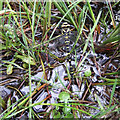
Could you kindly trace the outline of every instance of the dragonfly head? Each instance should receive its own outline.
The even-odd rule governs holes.
[[[61,29],[62,34],[64,34],[68,32],[70,32],[70,24],[69,24],[66,22],[65,22],[61,25],[62,31]]]

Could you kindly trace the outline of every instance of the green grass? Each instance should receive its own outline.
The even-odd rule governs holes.
[[[24,79],[29,86],[29,94],[25,96],[21,94],[20,90],[18,88],[10,87],[18,92],[21,97],[19,100],[11,104],[11,97],[9,97],[9,104],[5,110],[0,114],[1,119],[11,118],[17,115],[22,115],[27,109],[29,112],[29,118],[38,118],[39,115],[31,108],[37,105],[44,105],[48,106],[52,108],[48,113],[49,114],[53,113],[54,117],[58,117],[67,118],[71,116],[78,118],[77,111],[81,116],[86,114],[92,118],[101,118],[114,112],[119,113],[119,107],[120,103],[119,102],[114,95],[116,94],[115,88],[120,85],[119,71],[112,71],[108,73],[105,73],[103,77],[99,78],[105,82],[101,83],[96,83],[96,85],[101,86],[107,86],[111,85],[112,91],[110,95],[110,100],[108,105],[103,106],[97,95],[95,96],[98,104],[99,108],[98,108],[93,105],[83,104],[83,101],[79,100],[79,97],[75,95],[69,90],[67,88],[63,83],[58,73],[55,73],[63,88],[62,90],[74,97],[69,99],[66,103],[43,103],[51,97],[49,93],[48,98],[47,98],[37,103],[33,103],[32,97],[38,93],[41,90],[45,89],[46,86],[48,91],[54,84],[53,82],[51,86],[49,86],[48,81],[46,70],[47,69],[44,63],[41,53],[45,53],[45,59],[47,59],[47,54],[50,54],[53,58],[58,60],[59,58],[51,53],[48,49],[49,42],[55,40],[55,34],[59,26],[63,21],[67,21],[69,23],[74,26],[74,30],[78,32],[77,39],[76,37],[75,43],[70,53],[76,50],[75,46],[79,40],[79,38],[83,39],[85,43],[83,49],[82,57],[81,60],[77,61],[77,57],[75,54],[75,65],[76,69],[75,73],[75,77],[80,81],[90,79],[91,75],[87,77],[85,76],[79,76],[86,59],[91,51],[89,50],[87,50],[90,44],[90,47],[94,54],[95,50],[94,42],[93,38],[95,31],[99,32],[99,24],[106,29],[108,29],[107,20],[108,16],[113,25],[112,29],[102,37],[100,41],[105,40],[98,46],[102,46],[110,44],[115,44],[114,48],[116,49],[116,54],[111,57],[115,58],[119,55],[120,51],[116,48],[119,47],[120,35],[119,36],[120,30],[120,24],[116,25],[115,23],[114,16],[112,9],[112,7],[118,4],[118,2],[112,5],[106,2],[108,10],[107,14],[105,15],[102,10],[98,11],[97,15],[95,15],[90,2],[88,1],[82,5],[80,5],[80,1],[76,1],[72,3],[68,2],[58,2],[49,0],[49,2],[30,2],[26,3],[22,1],[21,3],[18,2],[19,9],[13,9],[13,5],[7,1],[3,3],[0,1],[0,20],[2,20],[0,27],[1,31],[0,32],[1,41],[3,42],[1,50],[5,50],[4,57],[12,55],[12,61],[3,60],[1,64],[6,67],[7,75],[12,75],[15,67],[23,70],[27,72],[24,75]],[[43,78],[37,81],[37,85],[36,89],[32,91],[32,83],[36,80],[31,81],[32,74],[36,67],[36,69],[40,66],[41,71],[43,71]],[[35,36],[40,27],[42,36],[37,40]],[[95,116],[90,112],[89,108],[95,109],[99,111]],[[71,80],[69,70],[67,64],[66,67],[69,81]],[[57,8],[59,14],[53,15],[52,12],[54,12],[53,8]],[[91,26],[90,24],[88,28],[86,22],[88,18],[92,21]],[[16,63],[19,59],[23,62],[22,66]],[[116,78],[110,79],[108,75],[116,75]],[[58,110],[62,110],[64,114],[62,117],[58,111]],[[30,38],[25,32],[29,32],[30,29]],[[83,31],[88,29],[89,33],[86,33]],[[41,85],[41,80],[45,81],[43,85]],[[55,68],[55,66],[51,66],[48,62],[47,64],[51,67]],[[52,22],[53,18],[55,21],[54,26]],[[88,92],[91,92],[88,86],[87,84]],[[2,97],[0,102],[4,103]],[[0,104],[4,109],[5,104],[3,105]],[[68,112],[73,111],[69,115]],[[2,7],[4,3],[5,8]],[[5,22],[7,18],[7,23]],[[66,55],[65,59],[68,57]],[[87,109],[83,109],[86,107]]]

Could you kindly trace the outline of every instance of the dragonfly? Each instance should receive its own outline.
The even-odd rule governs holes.
[[[61,26],[61,35],[54,40],[55,41],[53,45],[51,46],[50,47],[51,50],[53,50],[53,52],[50,52],[51,56],[60,61],[61,62],[65,60],[67,60],[69,63],[70,69],[69,73],[70,71],[71,80],[73,80],[73,73],[74,75],[73,67],[71,63],[71,60],[72,54],[70,54],[70,52],[73,47],[73,46],[75,43],[77,36],[78,32],[77,34],[77,31],[74,31],[74,32],[70,30],[70,24],[69,24],[66,22],[64,22]],[[78,46],[79,48],[79,45]]]

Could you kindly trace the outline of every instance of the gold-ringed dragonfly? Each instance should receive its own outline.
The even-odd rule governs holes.
[[[67,23],[67,22],[63,22],[65,23],[62,23],[61,28],[61,35],[59,35],[59,37],[55,39],[53,45],[52,45],[49,47],[50,49],[49,48],[50,52],[49,51],[50,56],[51,56],[55,59],[59,60],[60,61],[64,61],[66,58],[69,63],[70,69],[71,81],[73,78],[73,67],[71,63],[71,59],[72,55],[70,53],[71,49],[72,49],[77,37],[77,32],[75,31],[76,32],[71,31],[70,26],[71,28],[70,24]]]

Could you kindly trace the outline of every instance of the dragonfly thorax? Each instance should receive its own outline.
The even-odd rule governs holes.
[[[61,34],[69,33],[70,32],[70,28],[65,28],[64,29],[63,28],[61,32],[63,33]]]

